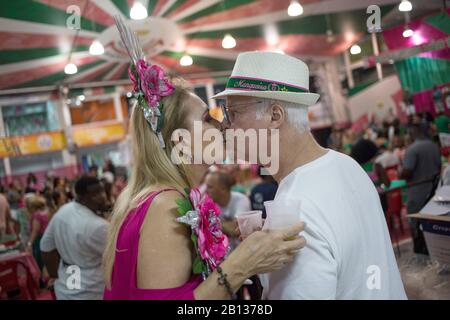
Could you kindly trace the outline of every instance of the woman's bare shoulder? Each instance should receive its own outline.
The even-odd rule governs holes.
[[[183,197],[181,193],[175,189],[170,188],[172,189],[168,190],[167,190],[160,193],[154,198],[151,206],[155,207],[168,208],[175,206],[176,206],[176,200]]]
[[[178,207],[176,201],[182,197],[181,193],[174,189],[170,188],[171,189],[160,193],[154,198],[148,209],[143,225],[143,229],[159,229],[160,232],[167,232],[168,230],[177,231],[177,233],[187,228],[180,228],[180,224],[175,220],[178,216],[177,209]],[[169,189],[168,187],[163,189]],[[182,234],[186,234],[183,231]]]
[[[180,198],[181,194],[175,191],[166,191],[156,196],[150,206],[142,226],[139,244],[138,273],[138,285],[142,288],[160,288],[175,287],[184,283],[189,279],[192,262],[191,258],[192,254],[192,245],[190,239],[190,231],[189,227],[176,221],[177,213],[177,208],[176,199]],[[168,276],[167,271],[168,267],[174,271]]]

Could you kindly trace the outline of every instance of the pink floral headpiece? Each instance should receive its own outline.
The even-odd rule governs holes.
[[[157,134],[161,147],[165,149],[165,144],[161,132],[164,120],[162,111],[163,105],[160,98],[168,96],[175,90],[174,86],[170,83],[163,69],[156,65],[149,65],[146,61],[137,37],[135,33],[127,26],[124,20],[119,16],[115,16],[116,25],[118,29],[124,46],[129,54],[132,64],[128,71],[129,76],[134,86],[133,90],[137,100],[137,104],[143,112],[145,118],[153,131]]]

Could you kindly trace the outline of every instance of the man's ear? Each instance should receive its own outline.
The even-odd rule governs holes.
[[[279,103],[275,102],[270,106],[269,111],[271,119],[268,129],[279,129],[281,126],[285,121],[287,116],[284,108]]]

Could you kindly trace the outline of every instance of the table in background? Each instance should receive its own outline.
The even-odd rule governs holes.
[[[26,266],[27,266],[30,272],[33,279],[36,283],[39,288],[39,281],[41,274],[40,270],[34,258],[30,253],[26,252],[19,252],[15,251],[17,252],[10,252],[2,254],[0,254],[0,262],[20,261],[21,262]]]

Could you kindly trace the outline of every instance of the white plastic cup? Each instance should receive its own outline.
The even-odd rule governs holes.
[[[242,237],[246,237],[250,235],[252,233],[261,229],[263,224],[262,219],[262,211],[258,210],[254,210],[254,211],[243,212],[236,216],[236,217],[238,224],[239,229]]]
[[[289,199],[279,199],[281,200],[265,201],[264,205],[266,209],[266,213],[267,215],[265,224],[264,229],[272,230],[285,228],[293,225],[300,222],[300,208],[301,204],[299,200]]]

